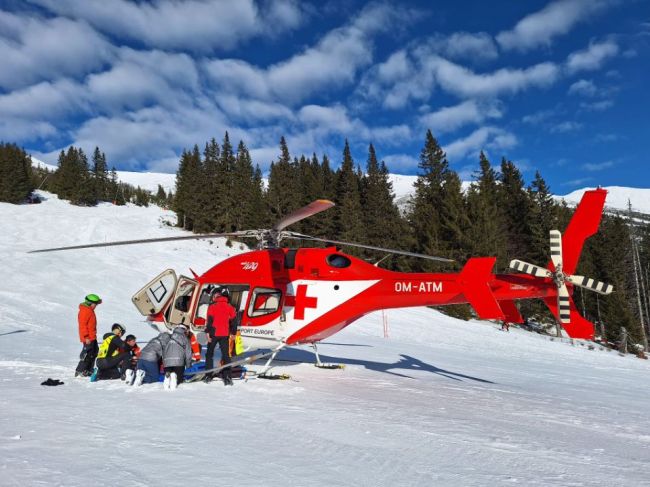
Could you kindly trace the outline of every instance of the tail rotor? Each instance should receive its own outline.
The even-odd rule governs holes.
[[[595,292],[602,295],[609,295],[613,290],[613,286],[584,276],[568,274],[563,271],[563,259],[562,234],[557,230],[550,230],[550,245],[551,263],[550,268],[544,268],[519,260],[515,259],[510,262],[510,268],[516,271],[538,277],[552,279],[557,288],[557,315],[563,326],[571,325],[571,317],[572,303],[567,283],[579,287]]]

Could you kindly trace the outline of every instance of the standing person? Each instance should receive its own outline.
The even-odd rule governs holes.
[[[229,303],[229,290],[225,287],[220,287],[215,290],[212,297],[212,302],[209,307],[207,313],[207,325],[206,330],[207,334],[208,346],[206,353],[206,370],[213,369],[213,363],[214,349],[218,343],[220,349],[223,363],[226,365],[230,363],[229,344],[230,326],[231,320],[234,320],[236,316],[235,308]],[[231,369],[228,367],[222,370],[222,377],[225,385],[232,385]],[[210,382],[214,375],[209,373],[206,377],[205,381]]]
[[[177,325],[174,329],[169,341],[165,347],[163,353],[163,365],[165,369],[165,374],[164,389],[175,389],[177,385],[183,382],[185,368],[191,366],[192,362],[192,352],[190,343],[188,337],[189,330],[187,326],[183,325]]]
[[[157,336],[150,340],[148,344],[143,348],[138,359],[136,377],[134,385],[139,386],[145,383],[153,383],[158,382],[163,352],[171,337],[170,333],[166,332],[162,332]]]
[[[131,359],[131,347],[120,338],[126,332],[125,327],[118,323],[114,323],[112,327],[112,333],[106,334],[98,352],[96,364],[98,369],[97,380],[105,380],[120,379],[125,374]]]
[[[97,321],[95,313],[95,308],[103,301],[95,294],[89,294],[84,298],[84,302],[79,305],[78,320],[79,337],[83,347],[80,356],[80,360],[75,372],[75,377],[80,376],[89,377],[92,373],[94,367],[94,363],[98,353],[97,334],[96,336]]]

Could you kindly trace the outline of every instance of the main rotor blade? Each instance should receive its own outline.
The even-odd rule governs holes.
[[[549,234],[550,236],[550,247],[551,259],[553,263],[555,270],[561,267],[563,262],[562,255],[562,234],[557,230],[550,230]]]
[[[613,286],[587,277],[578,275],[570,275],[572,276],[567,276],[567,280],[576,286],[590,290],[598,293],[602,295],[607,295],[613,293]]]
[[[570,323],[570,303],[569,292],[566,284],[562,283],[558,288],[558,312],[560,320],[562,324],[566,324]]]
[[[27,252],[30,253],[37,253],[58,251],[78,249],[93,248],[138,244],[186,240],[196,240],[223,237],[239,237],[254,236],[252,235],[246,235],[244,230],[243,232],[222,233],[212,234],[204,234],[187,236],[154,238],[150,239],[145,239],[99,243],[54,248],[34,250]]]
[[[316,200],[309,204],[285,216],[272,227],[272,230],[278,232],[290,225],[299,221],[335,206],[334,202],[324,199]]]
[[[514,270],[535,276],[536,277],[551,277],[551,273],[546,269],[517,259],[513,259],[510,263],[509,267]]]
[[[452,259],[439,257],[398,250],[379,247],[362,244],[326,239],[305,235],[293,232],[287,232],[286,237],[329,243],[337,245],[348,246],[373,250],[401,255],[402,255],[449,263],[455,261]]]

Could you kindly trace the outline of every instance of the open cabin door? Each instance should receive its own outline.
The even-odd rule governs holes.
[[[165,308],[174,295],[177,283],[177,277],[174,269],[167,269],[144,286],[132,296],[132,301],[143,316],[155,315]]]
[[[175,325],[184,324],[188,326],[192,325],[192,311],[195,306],[195,301],[197,300],[199,288],[198,281],[185,276],[180,276],[178,282],[172,303],[166,315],[168,325]]]

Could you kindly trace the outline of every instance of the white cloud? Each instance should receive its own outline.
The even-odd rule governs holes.
[[[479,128],[466,137],[455,140],[449,144],[445,144],[443,148],[447,154],[449,160],[457,160],[462,159],[468,156],[477,156],[481,149],[501,150],[513,147],[518,143],[517,139],[515,135],[497,127],[492,127],[488,126]]]
[[[477,74],[466,68],[439,57],[432,57],[427,61],[434,71],[437,82],[446,91],[464,97],[490,97],[502,94],[513,94],[524,90],[531,86],[540,87],[547,87],[554,83],[559,75],[559,70],[555,64],[548,62],[535,65],[525,69],[503,68],[489,74]]]
[[[512,50],[527,51],[540,46],[550,46],[554,38],[567,33],[579,22],[583,21],[606,7],[613,2],[606,0],[557,0],[547,5],[540,10],[521,19],[512,30],[501,32],[495,37],[503,50]]]
[[[85,111],[89,108],[84,96],[79,96],[83,89],[80,84],[67,79],[63,79],[52,82],[45,81],[0,96],[0,114],[7,117],[36,121],[42,120],[59,121],[71,114]]]
[[[582,165],[581,168],[587,171],[594,172],[604,170],[612,167],[616,165],[616,161],[610,160],[600,163],[587,163]]]
[[[329,90],[353,82],[359,70],[372,62],[373,48],[373,36],[391,27],[393,22],[409,14],[390,7],[386,4],[371,4],[365,8],[348,25],[329,31],[315,46],[310,47],[286,60],[262,69],[240,60],[212,60],[206,62],[206,70],[217,84],[219,89],[227,90],[233,93],[262,98],[272,98],[289,103],[297,103],[313,93],[324,89]]]
[[[549,131],[552,133],[562,133],[573,132],[578,130],[582,128],[582,124],[578,122],[572,121],[565,121],[550,127]]]
[[[189,50],[202,53],[231,49],[244,41],[257,36],[274,35],[299,26],[304,18],[299,4],[294,0],[277,0],[262,2],[260,7],[252,0],[188,0],[181,2],[173,0],[158,0],[154,2],[134,2],[126,0],[112,0],[108,2],[91,2],[84,0],[29,0],[55,13],[86,21],[102,32],[156,48],[176,50]]]
[[[554,109],[552,110],[541,110],[529,115],[524,116],[521,120],[525,123],[536,125],[540,124],[545,122],[556,115],[557,111]]]
[[[588,111],[603,111],[611,108],[615,103],[611,100],[602,100],[595,102],[584,102],[580,104],[581,108]]]
[[[418,168],[419,160],[411,155],[405,154],[391,154],[382,158],[386,164],[390,172],[396,174],[409,174]]]
[[[443,107],[435,112],[424,115],[419,118],[420,123],[427,128],[431,129],[435,133],[453,132],[459,128],[468,124],[478,124],[489,118],[500,118],[502,115],[502,111],[496,103],[481,103],[474,100],[467,100],[457,105],[449,107]]]
[[[574,95],[588,96],[589,97],[597,95],[597,89],[593,81],[581,79],[582,80],[577,81],[571,85],[568,91],[569,94]]]
[[[460,32],[456,32],[448,36],[435,36],[430,39],[429,44],[432,51],[453,59],[464,59],[470,61],[479,61],[492,60],[498,58],[498,51],[495,43],[492,37],[488,34],[484,32],[476,33]]]
[[[4,140],[21,141],[34,141],[48,138],[57,134],[57,129],[51,122],[36,122],[29,120],[22,120],[11,117],[7,117],[3,114],[0,114],[0,133]]]
[[[566,69],[569,74],[574,74],[580,71],[591,71],[600,69],[607,59],[616,55],[620,51],[618,46],[614,41],[609,40],[598,43],[591,43],[588,48],[580,51],[575,52],[569,55],[566,62]]]
[[[30,85],[44,80],[51,81],[68,77],[79,77],[102,68],[105,63],[110,61],[114,55],[114,49],[105,39],[84,23],[62,18],[43,19],[36,17],[26,18],[0,10],[0,51],[2,55],[2,68],[0,72],[0,88],[14,89]]]

